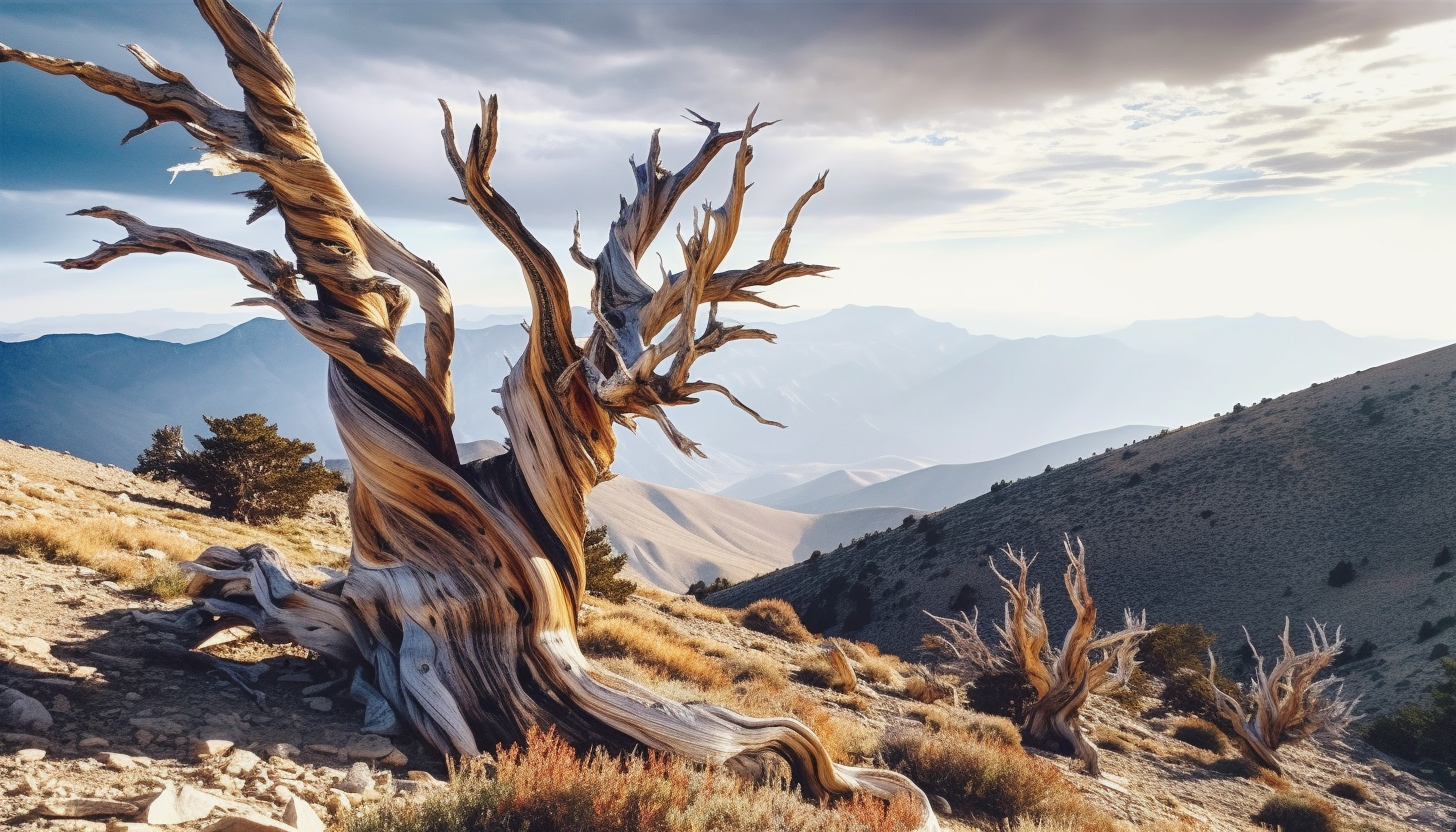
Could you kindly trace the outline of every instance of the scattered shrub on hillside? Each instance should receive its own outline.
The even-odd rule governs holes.
[[[1327,580],[1329,586],[1334,587],[1341,587],[1350,583],[1356,578],[1355,566],[1350,560],[1341,560],[1335,567],[1330,570]]]
[[[498,751],[493,766],[484,757],[465,761],[451,785],[418,801],[382,804],[378,810],[351,815],[343,824],[344,832],[519,832],[528,828],[533,832],[688,832],[705,829],[724,832],[756,832],[778,828],[823,830],[827,832],[862,832],[867,829],[900,832],[916,827],[919,810],[906,795],[889,803],[863,795],[823,807],[806,801],[780,784],[756,786],[721,768],[700,768],[658,755],[618,759],[596,750],[582,758],[552,734],[530,728],[525,751],[516,746]]]
[[[1434,559],[1433,566],[1436,567],[1444,566],[1452,561],[1452,555],[1449,546],[1444,546]]]
[[[1268,799],[1260,810],[1252,818],[1256,824],[1289,832],[1338,832],[1340,827],[1338,810],[1327,801],[1313,796],[1294,794],[1278,794]]]
[[[787,641],[797,643],[807,643],[815,640],[814,636],[805,628],[792,605],[781,599],[768,598],[755,601],[743,610],[740,617],[740,624],[746,628],[778,637]]]
[[[874,601],[871,595],[870,587],[861,581],[857,581],[849,587],[847,595],[851,606],[842,623],[842,629],[847,632],[853,632],[861,629],[872,621],[874,617]]]
[[[1180,721],[1175,727],[1171,737],[1192,746],[1219,754],[1225,754],[1229,748],[1227,737],[1217,726],[1207,720],[1196,717]]]
[[[1456,769],[1456,661],[1445,659],[1443,663],[1444,678],[1429,689],[1429,704],[1406,704],[1392,713],[1369,721],[1363,728],[1364,738],[1381,751],[1412,761],[1428,759]]]
[[[1035,699],[1036,693],[1021,670],[1015,667],[982,673],[966,690],[966,702],[968,707],[981,712],[1008,718],[1019,725],[1024,718],[1026,707]]]
[[[1229,725],[1218,710],[1213,687],[1206,676],[1196,670],[1183,670],[1166,680],[1161,700],[1171,709],[1206,719],[1223,728]],[[1243,693],[1237,684],[1220,673],[1217,680],[1219,689],[1242,701]]]
[[[1375,797],[1368,787],[1361,781],[1348,777],[1335,780],[1329,787],[1327,791],[1332,795],[1360,804],[1364,804],[1374,802]]]
[[[584,539],[584,554],[586,590],[615,603],[624,603],[637,589],[637,583],[616,576],[627,565],[627,555],[614,553],[609,539],[606,525],[587,530]]]
[[[1162,678],[1172,677],[1178,670],[1193,670],[1202,673],[1208,650],[1217,637],[1200,625],[1193,623],[1161,623],[1154,626],[1139,645],[1138,658],[1142,670],[1149,674]]]
[[[969,614],[976,609],[978,601],[978,594],[976,589],[968,583],[962,585],[948,604],[948,609]]]
[[[1445,658],[1451,654],[1450,646],[1444,643],[1436,643],[1432,648],[1428,656],[1428,660],[1436,660]]]
[[[172,476],[173,466],[186,452],[181,426],[164,425],[152,433],[152,444],[137,457],[137,465],[132,469],[135,475],[158,479],[166,479]]]
[[[687,587],[685,594],[692,595],[700,601],[707,595],[730,587],[734,583],[723,576],[719,576],[709,583],[699,580]]]

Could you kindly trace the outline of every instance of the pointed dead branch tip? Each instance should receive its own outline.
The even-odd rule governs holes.
[[[683,116],[683,118],[708,129],[711,134],[716,134],[721,126],[720,122],[713,121],[688,108],[687,112],[691,117],[687,116]]]
[[[265,37],[271,42],[284,4],[280,2],[275,9],[271,16],[269,23],[265,32]]]

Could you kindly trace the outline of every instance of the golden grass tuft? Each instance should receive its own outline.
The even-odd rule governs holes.
[[[935,733],[919,728],[899,728],[888,733],[881,745],[882,758],[930,792],[946,799],[957,811],[980,816],[993,822],[1004,820],[1070,824],[1081,832],[1112,832],[1119,827],[1115,821],[1086,803],[1053,763],[1028,755],[1020,747],[982,741],[963,731],[949,727]]]
[[[733,682],[722,663],[696,649],[664,624],[628,607],[623,607],[584,622],[579,631],[579,641],[584,652],[594,657],[626,657],[643,666],[659,671],[668,677],[682,679],[707,689],[728,687]]]
[[[1373,803],[1376,797],[1364,783],[1351,777],[1342,777],[1331,783],[1327,790],[1332,795],[1359,804]]]
[[[1327,801],[1310,795],[1289,793],[1276,795],[1268,799],[1252,819],[1256,824],[1289,832],[1339,832],[1341,825],[1338,810]]]
[[[815,636],[808,631],[801,622],[794,608],[786,601],[775,598],[765,598],[753,602],[738,614],[739,623],[745,628],[777,637],[792,643],[810,643],[816,640]]]
[[[70,519],[39,518],[0,522],[0,552],[90,568],[125,587],[143,589],[165,598],[181,595],[186,585],[186,577],[176,568],[175,561],[191,558],[198,548],[196,543],[162,531],[129,525],[119,517],[90,517]],[[146,558],[139,554],[147,548],[165,552],[167,560]]]
[[[909,706],[906,710],[906,715],[922,723],[935,733],[946,732],[957,735],[966,735],[979,742],[1019,748],[1021,744],[1021,735],[1016,725],[1006,718],[968,710],[931,705],[918,704]]]
[[[553,735],[531,729],[526,750],[515,747],[498,750],[494,767],[479,761],[468,761],[449,786],[419,802],[383,805],[379,810],[352,816],[344,823],[344,832],[516,832],[528,828],[533,832],[699,832],[762,832],[769,829],[812,829],[826,832],[903,832],[916,826],[918,811],[907,795],[889,803],[863,796],[822,807],[805,801],[778,783],[757,787],[721,769],[700,768],[660,756],[615,758],[596,750],[582,757]]]
[[[1175,724],[1172,734],[1173,739],[1203,750],[1220,755],[1227,753],[1230,747],[1226,736],[1215,724],[1200,718],[1194,717],[1181,720]]]

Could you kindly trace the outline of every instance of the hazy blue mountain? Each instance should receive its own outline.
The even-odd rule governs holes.
[[[122,334],[159,340],[178,340],[172,337],[159,337],[163,334],[202,327],[211,327],[213,331],[206,337],[215,337],[257,315],[249,312],[207,313],[188,312],[169,309],[155,309],[132,312],[89,314],[33,318],[16,322],[0,322],[0,341],[13,342],[33,339],[52,334]],[[192,338],[178,343],[189,343],[203,338]]]
[[[1015,480],[1043,473],[1047,466],[1057,467],[1147,438],[1159,432],[1162,428],[1146,425],[1132,425],[1080,436],[1035,448],[1003,458],[973,463],[934,465],[887,479],[868,481],[855,470],[839,470],[802,485],[751,500],[763,505],[800,512],[822,513],[880,506],[904,506],[921,512],[934,511],[987,493],[993,483]]]

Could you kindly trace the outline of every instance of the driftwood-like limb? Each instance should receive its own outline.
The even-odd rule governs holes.
[[[834,677],[832,685],[833,689],[842,693],[853,693],[858,687],[858,680],[848,657],[840,646],[832,641],[826,641],[823,647],[824,652]]]
[[[174,169],[256,173],[264,184],[244,194],[256,203],[251,219],[278,210],[293,260],[154,225],[107,207],[80,213],[121,224],[128,236],[61,266],[88,270],[128,254],[190,253],[233,264],[261,296],[244,302],[271,306],[330,357],[327,395],[355,477],[349,496],[353,541],[349,572],[312,587],[296,579],[278,553],[263,546],[210,548],[186,568],[194,574],[189,589],[214,632],[246,626],[267,640],[296,642],[316,651],[337,670],[337,683],[366,705],[369,730],[411,729],[444,754],[471,755],[497,744],[523,741],[532,727],[549,727],[574,745],[653,749],[750,773],[764,769],[767,754],[783,758],[806,793],[819,798],[865,792],[886,798],[908,793],[920,803],[926,831],[939,828],[924,794],[899,773],[837,765],[811,730],[793,719],[752,719],[708,704],[680,704],[595,666],[580,651],[575,632],[584,588],[585,497],[609,472],[615,449],[613,426],[643,416],[658,421],[685,453],[696,447],[667,422],[663,409],[708,391],[733,396],[719,385],[689,378],[694,360],[735,340],[773,336],[717,322],[717,303],[756,299],[751,290],[829,268],[785,262],[792,226],[823,177],[795,205],[767,260],[743,271],[720,271],[741,216],[750,138],[764,123],[727,133],[696,115],[710,133],[695,157],[676,174],[661,167],[655,135],[646,165],[634,166],[638,194],[622,208],[599,258],[573,257],[596,272],[592,308],[599,322],[584,350],[572,338],[568,290],[559,266],[489,179],[499,138],[496,100],[488,99],[463,155],[446,109],[445,151],[467,204],[519,262],[533,305],[527,348],[501,386],[501,410],[511,440],[509,453],[461,466],[452,435],[451,359],[454,331],[450,294],[438,270],[374,226],[327,163],[294,95],[294,78],[272,41],[274,22],[263,32],[225,0],[194,0],[224,49],[244,99],[243,111],[228,110],[137,48],[132,52],[161,83],[142,82],[104,68],[0,47],[0,58],[80,80],[144,111],[144,129],[176,122],[207,146],[202,161]],[[682,195],[720,150],[737,144],[725,205],[705,211],[681,245],[686,268],[652,291],[635,268]],[[410,364],[395,341],[413,292],[426,314],[426,366]]]
[[[1340,734],[1353,719],[1358,700],[1347,701],[1340,696],[1342,687],[1333,676],[1316,682],[1315,677],[1333,663],[1345,644],[1338,627],[1331,642],[1323,625],[1317,622],[1307,628],[1311,644],[1309,652],[1298,653],[1290,643],[1290,623],[1287,617],[1281,638],[1283,655],[1270,672],[1265,672],[1264,659],[1256,650],[1246,629],[1246,641],[1257,664],[1247,692],[1253,699],[1253,715],[1247,715],[1241,702],[1213,685],[1218,710],[1232,725],[1242,753],[1249,761],[1280,774],[1284,771],[1276,753],[1282,745],[1295,742],[1319,732]],[[1216,661],[1210,649],[1210,684],[1216,675]]]
[[[1031,560],[1007,547],[1003,552],[1018,569],[1015,581],[1005,576],[991,562],[991,568],[1007,594],[1004,623],[996,627],[1001,642],[995,650],[984,643],[977,630],[977,620],[961,616],[959,620],[927,614],[947,631],[927,638],[926,647],[942,656],[941,668],[972,684],[983,674],[1011,666],[1021,671],[1036,697],[1027,708],[1022,728],[1032,742],[1063,746],[1086,764],[1089,774],[1100,775],[1097,748],[1088,737],[1079,715],[1090,695],[1126,684],[1136,666],[1135,656],[1137,645],[1148,632],[1145,613],[1137,617],[1125,610],[1123,630],[1096,636],[1096,609],[1087,584],[1084,547],[1079,539],[1075,551],[1069,538],[1063,544],[1069,561],[1063,582],[1077,615],[1060,648],[1052,649],[1042,608],[1040,585],[1027,588]]]

